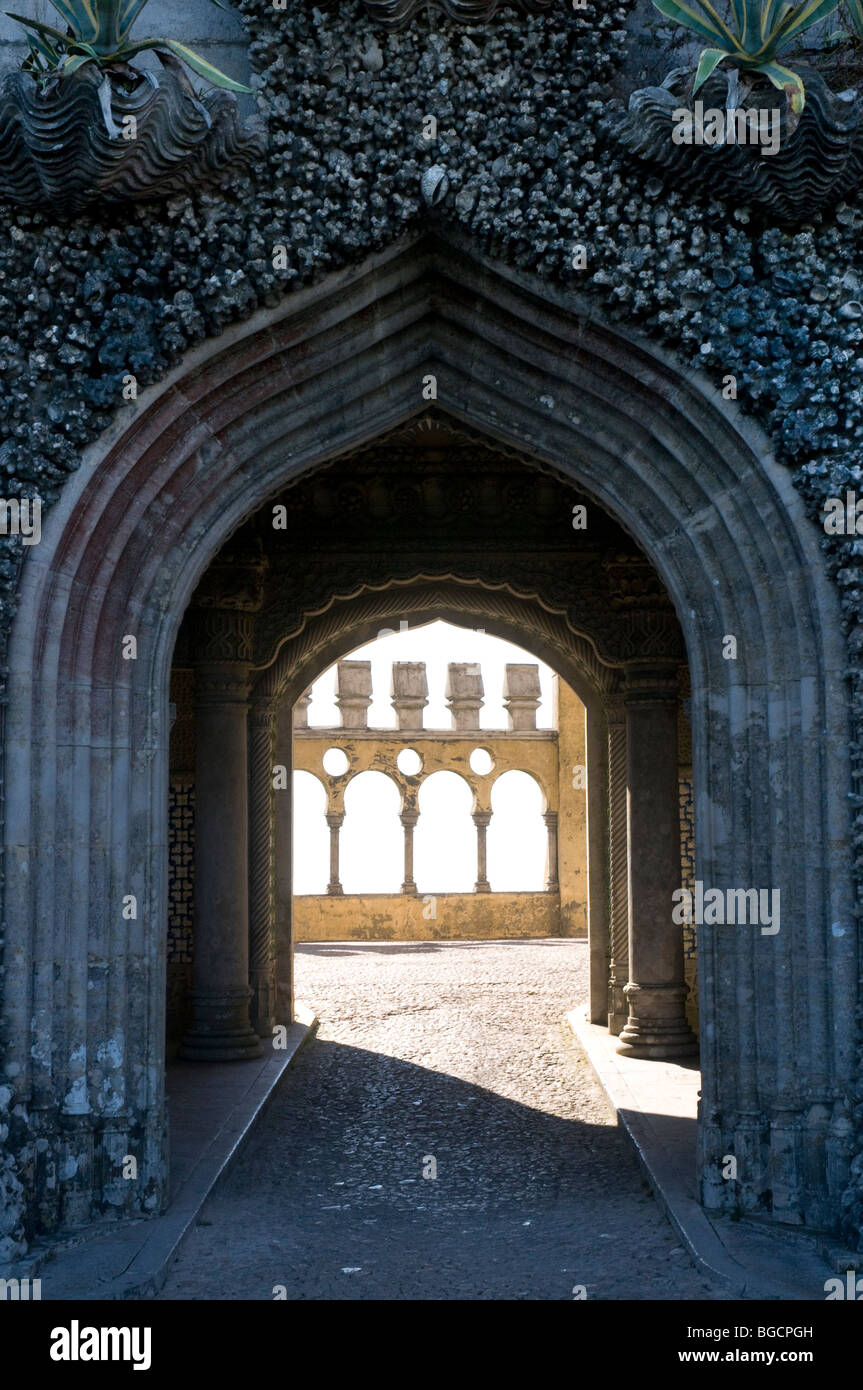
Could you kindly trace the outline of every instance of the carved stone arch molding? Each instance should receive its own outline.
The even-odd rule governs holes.
[[[254,689],[257,698],[295,701],[317,675],[347,651],[371,639],[390,622],[405,619],[419,624],[441,619],[463,626],[472,616],[494,635],[528,642],[535,654],[565,677],[584,703],[601,703],[601,698],[616,693],[620,682],[620,668],[602,660],[591,638],[573,629],[564,614],[547,607],[535,595],[519,593],[510,586],[499,586],[454,576],[418,575],[407,581],[391,582],[382,587],[367,585],[353,594],[335,595],[323,610],[306,614],[297,632],[285,634],[271,662],[258,674]]]
[[[848,1107],[854,1069],[857,944],[853,923],[849,812],[849,709],[837,597],[822,570],[817,534],[769,447],[713,390],[625,331],[604,324],[576,299],[448,245],[402,244],[294,296],[200,351],[87,454],[26,558],[12,643],[5,742],[5,1076],[20,1103],[11,1149],[21,1183],[6,1186],[34,1231],[86,1220],[104,1211],[156,1211],[166,1195],[163,1041],[167,875],[168,674],[179,622],[206,565],[241,522],[292,478],[385,432],[420,411],[422,377],[435,373],[441,410],[560,471],[614,515],[653,561],[677,608],[690,664],[698,878],[713,887],[781,889],[781,931],[703,926],[700,945],[703,1088],[699,1157],[704,1200],[721,1204],[720,1157],[738,1155],[737,1198],[811,1225],[835,1225],[850,1158]],[[123,1183],[118,1155],[138,1154],[139,1183]],[[135,922],[121,916],[126,893],[139,899]],[[122,638],[137,635],[137,660],[124,660]],[[737,637],[737,660],[723,659],[725,635]]]

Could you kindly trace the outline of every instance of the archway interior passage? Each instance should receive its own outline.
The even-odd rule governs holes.
[[[626,665],[660,662],[663,696],[678,734],[670,785],[684,837],[674,883],[686,882],[692,865],[691,756],[685,710],[688,674],[675,612],[652,567],[614,520],[565,481],[431,413],[373,446],[331,463],[273,497],[234,534],[202,579],[180,631],[172,679],[176,713],[172,744],[168,1037],[174,1047],[190,1026],[189,993],[206,987],[207,906],[195,900],[195,768],[213,758],[196,731],[214,684],[225,693],[225,664],[244,667],[236,711],[246,730],[249,956],[257,1031],[291,1014],[292,940],[370,936],[376,930],[407,937],[591,934],[592,1016],[618,1032],[624,1027],[628,950],[625,712]],[[435,792],[450,780],[461,798],[461,830],[444,815],[457,877],[452,891],[436,879],[422,834],[435,817]],[[298,895],[290,860],[300,807],[291,803],[297,777],[308,812],[329,842],[298,850],[301,871],[315,869],[315,890]],[[508,814],[526,848],[524,809],[533,812],[532,881],[494,882],[513,867],[502,833]],[[387,842],[386,912],[368,899],[370,848]],[[449,632],[450,650],[430,685],[426,648],[436,632]],[[696,1022],[695,942],[689,939],[687,1015]],[[509,641],[492,659],[476,648]],[[208,818],[223,823],[231,816],[223,805]]]

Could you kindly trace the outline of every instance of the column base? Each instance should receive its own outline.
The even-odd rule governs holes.
[[[686,987],[677,985],[640,985],[629,983],[624,989],[630,1008],[626,1025],[620,1035],[616,1051],[620,1054],[644,1058],[677,1058],[695,1055],[698,1051],[698,1042],[685,1017],[684,1010]]]
[[[247,989],[216,994],[192,992],[193,1010],[193,1022],[178,1050],[178,1057],[185,1060],[206,1061],[228,1061],[258,1058],[263,1055],[262,1041],[252,1028],[249,1019],[249,1002],[251,991]]]

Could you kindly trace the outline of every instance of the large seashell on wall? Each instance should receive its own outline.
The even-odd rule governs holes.
[[[449,190],[449,179],[446,169],[441,165],[435,164],[426,169],[421,178],[421,193],[426,203],[431,206],[441,203],[445,198]]]
[[[631,153],[664,171],[669,183],[760,210],[778,224],[798,224],[834,207],[863,182],[863,100],[857,92],[833,93],[816,72],[803,70],[806,92],[805,108],[794,130],[788,131],[782,98],[774,89],[746,91],[741,87],[735,104],[744,109],[781,109],[779,150],[764,156],[756,144],[675,144],[672,137],[674,111],[693,108],[690,86],[675,71],[661,87],[641,89],[631,95],[627,114],[611,129]],[[731,105],[727,82],[717,74],[697,94],[705,110]]]
[[[264,135],[246,129],[241,123],[233,95],[217,90],[198,98],[188,80],[167,68],[157,75],[141,72],[141,82],[130,92],[115,84],[92,64],[42,90],[28,74],[15,70],[0,80],[0,200],[65,216],[74,216],[92,204],[133,202],[178,195],[214,181],[228,169],[252,165],[265,151]],[[135,130],[135,138],[126,138],[123,130]]]

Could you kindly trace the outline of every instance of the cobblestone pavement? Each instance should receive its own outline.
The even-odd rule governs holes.
[[[320,1015],[319,1033],[305,1047],[233,1169],[211,1201],[160,1295],[169,1299],[271,1299],[282,1284],[289,1299],[572,1299],[575,1285],[585,1285],[588,1299],[709,1299],[723,1296],[695,1270],[656,1203],[589,1067],[561,1018],[587,994],[587,947],[584,941],[547,940],[526,942],[334,943],[299,947],[296,965],[297,996]]]

